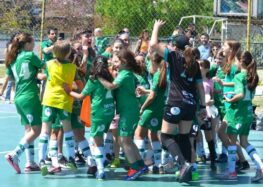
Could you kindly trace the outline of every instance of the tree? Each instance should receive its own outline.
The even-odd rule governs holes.
[[[166,25],[161,34],[166,35],[170,35],[174,28],[179,22],[179,21],[182,16],[193,15],[202,15],[211,16],[213,13],[213,0],[154,0],[134,0],[130,1],[124,0],[96,0],[96,10],[97,16],[101,21],[95,25],[104,28],[104,34],[111,35],[115,34],[123,28],[128,27],[132,35],[137,36],[144,29],[152,29],[154,19],[162,19],[166,21]]]

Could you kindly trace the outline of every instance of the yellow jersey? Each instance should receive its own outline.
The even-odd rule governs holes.
[[[61,63],[59,62],[55,59],[48,61],[46,65],[47,65],[48,76],[42,104],[46,106],[54,107],[55,108],[62,109],[70,113],[72,112],[73,100],[74,99],[70,96],[64,91],[63,84],[64,83],[68,84],[71,89],[72,85],[72,84],[74,80],[76,71],[76,67],[74,64],[66,62]]]

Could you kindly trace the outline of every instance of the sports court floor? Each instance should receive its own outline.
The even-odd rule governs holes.
[[[75,173],[71,173],[68,171],[63,171],[61,175],[58,175],[43,177],[38,173],[32,174],[27,174],[23,173],[23,167],[25,163],[25,158],[24,153],[21,158],[20,165],[23,174],[16,174],[14,170],[9,166],[4,157],[4,155],[15,147],[22,136],[23,132],[23,128],[20,124],[18,115],[13,104],[6,104],[0,101],[0,187],[74,187],[80,187],[84,186],[91,187],[124,187],[125,185],[128,187],[158,187],[191,186],[223,186],[240,185],[244,187],[254,186],[263,187],[263,182],[255,184],[251,184],[250,177],[255,175],[254,167],[250,160],[251,169],[243,173],[239,174],[238,180],[226,181],[221,181],[216,178],[216,173],[212,173],[209,168],[209,165],[199,165],[200,180],[196,182],[192,182],[188,184],[184,183],[180,184],[176,182],[174,175],[171,174],[167,175],[153,175],[149,174],[142,176],[136,181],[123,181],[122,179],[126,173],[125,169],[110,170],[106,169],[107,179],[104,181],[98,181],[91,176],[86,175],[86,168],[81,168]],[[263,157],[263,132],[252,131],[250,135],[250,141],[257,149],[261,157]],[[225,169],[225,165],[218,165],[217,173],[219,173]],[[37,140],[34,145],[37,148]],[[37,157],[37,149],[35,152]]]

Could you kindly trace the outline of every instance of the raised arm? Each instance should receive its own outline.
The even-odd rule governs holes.
[[[165,22],[161,20],[155,20],[155,22],[153,28],[152,34],[150,42],[150,47],[152,50],[156,50],[160,56],[164,57],[165,44],[164,46],[164,44],[160,44],[158,41],[158,33],[161,26],[165,24]]]
[[[100,77],[98,79],[101,83],[106,89],[111,90],[118,88],[118,85],[117,85],[106,80]]]

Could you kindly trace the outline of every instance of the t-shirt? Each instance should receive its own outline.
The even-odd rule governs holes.
[[[211,45],[205,45],[207,46],[203,45],[200,45],[198,48],[198,49],[200,53],[200,58],[203,60],[207,60],[209,58],[211,49],[210,46]]]
[[[197,82],[202,84],[202,79],[200,69],[197,63],[197,73],[192,77],[191,77],[187,75],[185,67],[184,68],[185,60],[183,54],[181,51],[170,51],[166,48],[164,52],[164,57],[165,61],[167,61],[169,65],[167,73],[168,83],[167,89],[168,89],[167,93],[167,97],[166,104],[172,106],[176,105],[181,106],[182,104],[195,105],[197,100],[196,97],[196,86]]]
[[[90,95],[91,97],[91,108],[92,108],[91,112],[91,116],[92,120],[98,120],[109,119],[111,120],[113,118],[115,111],[114,101],[112,93],[112,91],[108,90],[97,80],[91,80],[89,79],[84,88],[82,92],[83,95]]]
[[[120,70],[118,74],[113,83],[119,86],[116,90],[115,94],[116,98],[116,103],[117,113],[123,114],[121,113],[139,113],[139,103],[136,97],[135,90],[136,83],[136,79],[133,73],[134,72],[132,72],[128,70]]]
[[[145,88],[145,89],[149,89],[150,87],[150,85],[148,81],[148,73],[146,72],[142,75],[134,74],[136,78],[136,87],[139,86],[141,86]],[[144,96],[139,96],[138,99],[139,99],[139,103],[142,105],[145,101],[147,97],[146,95],[142,95]]]
[[[252,92],[248,89],[247,84],[247,73],[246,71],[242,71],[236,75],[233,80],[234,84],[234,93],[237,94],[243,93],[244,97],[236,102],[232,103],[230,103],[230,106],[226,116],[227,121],[232,124],[251,124],[253,120],[253,116],[252,99]]]
[[[101,55],[106,49],[109,43],[108,38],[104,37],[96,37],[95,40],[95,46],[96,54]]]
[[[72,112],[73,98],[66,93],[63,88],[63,83],[67,83],[70,87],[71,89],[75,76],[76,70],[76,66],[73,64],[66,61],[65,61],[61,63],[59,62],[55,59],[54,59],[47,62],[47,66],[48,76],[42,104],[46,106],[48,106],[64,110],[70,113]]]
[[[39,89],[37,85],[37,81],[36,76],[40,68],[44,65],[38,57],[31,51],[21,51],[17,56],[16,60],[7,67],[6,73],[9,77],[10,76],[15,79],[16,85],[15,99],[19,97],[25,97],[39,94]]]
[[[49,47],[53,45],[53,42],[50,40],[46,40],[42,42],[41,46],[43,57],[43,61],[46,62],[52,59],[53,59],[53,53],[52,52],[48,53],[46,53],[42,50],[45,48]]]

